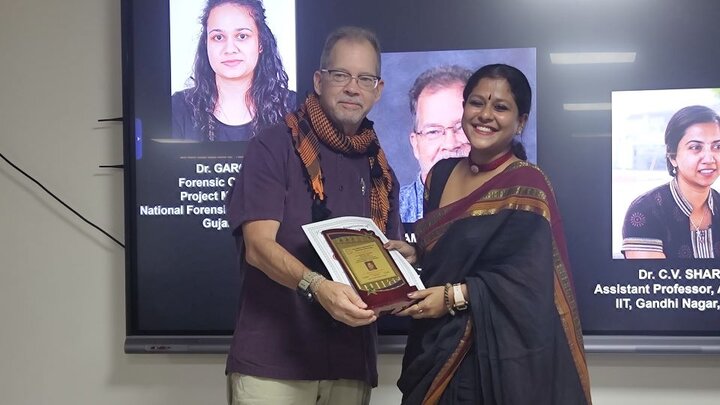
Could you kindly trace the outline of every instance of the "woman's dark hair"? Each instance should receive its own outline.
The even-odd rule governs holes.
[[[668,172],[671,176],[676,176],[673,172],[674,167],[669,159],[676,156],[679,143],[688,128],[692,125],[706,123],[716,123],[720,125],[720,116],[713,110],[705,106],[695,105],[682,108],[673,115],[668,123],[665,132],[666,158],[666,164]]]
[[[255,135],[261,128],[281,122],[285,114],[294,109],[294,100],[290,98],[291,93],[288,89],[288,77],[284,69],[278,52],[276,39],[266,22],[265,12],[262,2],[258,0],[208,0],[200,20],[202,28],[196,52],[192,78],[194,85],[186,95],[188,103],[192,106],[192,120],[194,125],[212,141],[214,137],[215,119],[213,115],[218,97],[215,76],[207,55],[207,24],[210,13],[214,8],[224,4],[233,4],[247,8],[258,29],[260,52],[254,71],[252,85],[246,96],[246,104],[254,114],[251,122],[252,134]]]
[[[531,107],[532,91],[528,80],[524,74],[518,69],[512,66],[504,64],[490,64],[482,67],[472,74],[468,80],[463,92],[463,104],[466,102],[471,92],[483,78],[498,79],[505,79],[508,83],[515,102],[518,108],[519,116],[529,115]],[[527,160],[527,154],[524,145],[519,141],[514,139],[512,143],[513,154],[522,160]]]

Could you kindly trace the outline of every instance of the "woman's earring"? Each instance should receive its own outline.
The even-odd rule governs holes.
[[[675,166],[673,166],[672,172],[673,176],[676,176],[677,174],[677,167]]]

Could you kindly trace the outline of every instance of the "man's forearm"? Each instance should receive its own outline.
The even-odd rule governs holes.
[[[272,240],[265,240],[253,242],[246,244],[246,259],[248,263],[262,271],[270,278],[276,282],[292,289],[296,289],[305,272],[311,271],[280,245],[276,242]]]

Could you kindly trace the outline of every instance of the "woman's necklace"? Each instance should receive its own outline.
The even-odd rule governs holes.
[[[690,222],[696,232],[700,232],[700,228],[703,224],[706,213],[706,209],[705,211],[704,206],[705,205],[701,206],[702,211],[702,215],[699,224],[699,226],[695,224],[695,223],[692,219],[691,214],[689,217]]]
[[[513,156],[512,149],[505,154],[490,162],[482,164],[477,163],[473,161],[471,155],[468,155],[468,160],[471,173],[475,175],[482,172],[487,172],[493,170],[497,168],[508,160]]]

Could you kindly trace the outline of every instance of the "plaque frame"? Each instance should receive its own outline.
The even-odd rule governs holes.
[[[409,306],[414,301],[407,297],[407,294],[419,289],[415,286],[410,285],[389,253],[383,246],[383,242],[373,231],[365,229],[348,229],[336,228],[322,231],[325,240],[331,248],[335,258],[340,264],[347,275],[356,291],[369,308],[379,313],[383,313]],[[377,276],[373,277],[372,272],[382,272]],[[382,277],[389,272],[393,274],[389,277]],[[361,262],[367,267],[362,270]],[[364,272],[371,274],[358,274]]]

